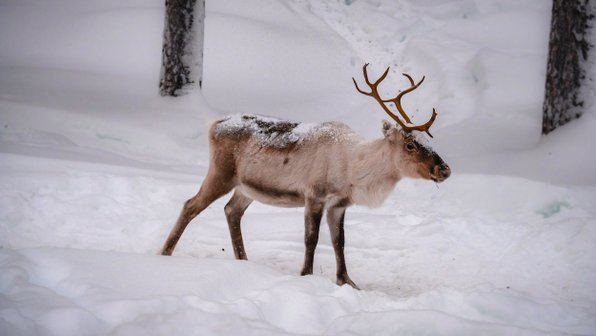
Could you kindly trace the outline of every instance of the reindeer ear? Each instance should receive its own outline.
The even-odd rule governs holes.
[[[387,120],[383,120],[382,123],[382,130],[383,134],[385,137],[389,137],[396,129],[394,125],[393,125],[389,122]]]

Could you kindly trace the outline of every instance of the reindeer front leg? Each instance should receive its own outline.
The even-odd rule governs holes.
[[[308,275],[313,273],[314,253],[318,242],[320,223],[324,207],[324,203],[315,199],[307,199],[305,206],[305,255],[304,264],[300,275]]]
[[[330,231],[331,238],[335,253],[336,259],[336,271],[337,279],[336,283],[341,286],[341,285],[348,284],[357,290],[359,287],[349,278],[347,271],[344,254],[344,245],[345,241],[344,232],[344,221],[346,206],[341,202],[331,207],[327,211],[327,219]]]

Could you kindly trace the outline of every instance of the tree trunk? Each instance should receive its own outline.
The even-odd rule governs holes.
[[[187,93],[189,85],[202,82],[202,64],[205,5],[204,0],[190,0],[165,0],[166,11],[163,40],[162,57],[162,63],[159,88],[161,96],[178,96]]]
[[[581,116],[584,104],[580,89],[586,77],[587,60],[590,47],[589,38],[591,21],[594,17],[591,6],[590,0],[553,0],[553,4],[546,80],[545,97],[543,108],[543,134],[547,134],[556,128],[568,122]]]

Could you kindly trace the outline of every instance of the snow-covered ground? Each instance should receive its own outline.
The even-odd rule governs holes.
[[[351,0],[207,0],[204,92],[174,99],[157,96],[163,13],[162,0],[77,1],[73,0],[3,0],[0,11],[0,335],[274,335],[297,334],[366,335],[493,335],[596,334],[596,121],[594,89],[588,90],[587,114],[544,138],[539,135],[551,3],[543,0]],[[302,210],[251,205],[242,223],[249,262],[234,261],[223,209],[227,196],[207,208],[186,230],[172,258],[156,255],[185,201],[196,192],[209,164],[206,131],[210,121],[226,113],[257,113],[308,122],[341,120],[368,138],[379,137],[383,114],[373,101],[355,92],[351,77],[361,78],[361,66],[368,61],[375,76],[387,66],[393,67],[384,89],[389,94],[408,84],[400,73],[427,78],[423,86],[403,100],[417,122],[426,120],[433,107],[440,113],[433,128],[432,145],[452,167],[453,177],[439,185],[425,181],[403,180],[381,209],[350,208],[346,218],[346,258],[351,277],[363,290],[335,286],[335,262],[328,231],[322,227],[313,276],[298,277],[304,251]]]

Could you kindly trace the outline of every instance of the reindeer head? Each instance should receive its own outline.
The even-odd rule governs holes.
[[[395,125],[384,120],[382,129],[385,140],[389,142],[390,149],[396,152],[395,158],[397,169],[406,176],[413,178],[421,178],[441,182],[449,177],[451,172],[449,167],[435,151],[429,146],[428,141],[423,134],[412,132],[407,132]]]
[[[368,63],[363,66],[364,79],[372,91],[366,92],[360,89],[355,79],[353,78],[354,83],[358,92],[374,98],[388,115],[398,124],[393,126],[388,121],[383,121],[383,134],[393,150],[399,152],[396,156],[398,168],[404,175],[414,178],[422,178],[432,180],[436,182],[441,182],[448,178],[451,172],[449,167],[432,148],[428,146],[423,134],[417,132],[424,132],[432,138],[429,129],[437,115],[434,108],[431,117],[426,123],[419,125],[413,125],[410,119],[404,110],[401,104],[401,98],[406,94],[415,90],[424,81],[425,76],[417,83],[407,74],[402,74],[410,81],[410,87],[402,91],[391,99],[382,99],[379,94],[378,90],[378,86],[386,77],[389,71],[389,67],[374,83],[369,80],[367,72]],[[404,121],[392,112],[386,103],[393,103]]]

